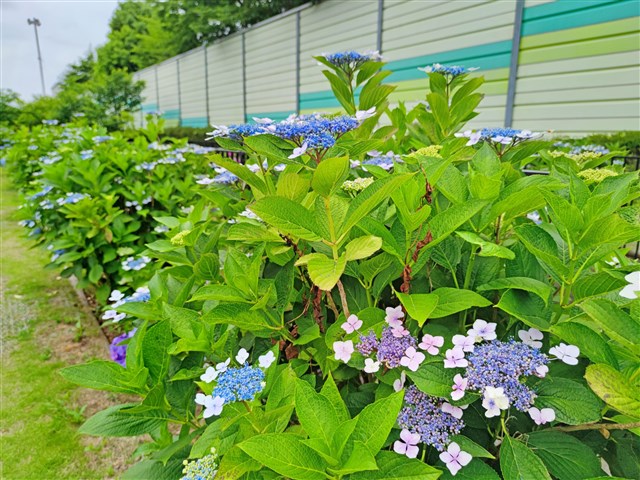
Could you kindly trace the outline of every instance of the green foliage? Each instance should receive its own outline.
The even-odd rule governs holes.
[[[625,244],[637,239],[638,226],[627,205],[640,196],[638,174],[620,169],[598,181],[581,173],[602,163],[598,156],[581,161],[568,157],[552,163],[548,176],[527,177],[519,168],[533,161],[548,161],[547,142],[521,138],[468,140],[455,136],[475,114],[482,78],[431,72],[427,105],[389,108],[385,65],[371,57],[348,67],[317,57],[344,112],[361,117],[329,147],[301,148],[304,143],[263,131],[217,138],[222,147],[244,152],[242,163],[216,154],[203,158],[177,141],[160,138],[161,125],[151,124],[141,134],[115,135],[106,142],[88,141],[105,130],[41,128],[14,132],[7,157],[16,182],[31,199],[24,209],[33,238],[62,251],[51,265],[79,278],[81,287],[93,285],[102,303],[115,285],[125,291],[147,285],[150,298],[136,301],[132,293],[123,304],[112,296],[110,314],[138,331],[127,341],[125,366],[102,361],[62,369],[62,376],[86,387],[139,396],[137,401],[97,413],[81,429],[93,435],[149,436],[138,452],[143,459],[127,475],[160,478],[174,474],[182,461],[216,453],[223,478],[362,479],[433,478],[514,479],[587,478],[601,475],[600,456],[617,472],[634,472],[626,460],[638,443],[618,441],[638,419],[638,300],[621,296],[638,264],[623,258]],[[435,429],[443,415],[452,424],[454,412],[465,425],[437,445],[424,431],[415,446],[407,440],[417,429],[406,410],[422,393],[433,406],[421,428]],[[32,195],[50,185],[57,196],[74,192],[91,195],[57,208],[43,208],[50,192]],[[373,147],[396,152],[384,166],[361,163]],[[526,372],[504,384],[495,370],[522,363]],[[519,348],[518,355],[485,362],[477,357],[500,348]],[[148,256],[153,264],[138,271],[123,268],[123,258]],[[113,20],[122,31],[137,25],[128,5]],[[485,387],[469,384],[461,398],[451,394],[472,376]],[[460,453],[461,470],[456,472],[456,445],[474,459]],[[82,65],[68,78],[84,83]],[[601,440],[582,431],[597,429],[607,433]],[[58,141],[61,134],[74,136],[70,145]],[[213,180],[209,161],[216,165],[218,177]],[[81,158],[90,145],[94,158]],[[186,162],[165,162],[184,154]],[[178,2],[166,2],[165,9],[177,8]],[[391,125],[377,125],[384,114]]]

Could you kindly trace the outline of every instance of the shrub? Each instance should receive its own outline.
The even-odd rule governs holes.
[[[598,154],[585,160],[545,153],[552,147],[533,132],[509,129],[460,130],[475,116],[483,80],[458,67],[428,66],[429,91],[425,105],[388,107],[387,98],[395,87],[382,82],[388,74],[377,56],[346,52],[317,58],[346,116],[299,115],[277,123],[264,118],[253,124],[218,127],[212,134],[223,148],[247,152],[245,165],[217,154],[208,156],[216,167],[195,183],[188,170],[168,182],[186,184],[155,218],[169,229],[162,240],[137,242],[156,267],[144,303],[114,291],[109,298],[114,315],[129,315],[123,322],[137,329],[127,343],[125,366],[102,360],[63,369],[63,377],[87,387],[133,395],[139,400],[110,408],[91,417],[80,430],[88,435],[149,436],[137,452],[143,459],[124,475],[129,478],[209,478],[374,479],[407,478],[434,479],[459,474],[466,478],[511,479],[589,478],[603,475],[603,467],[620,476],[637,476],[637,466],[627,460],[639,441],[627,428],[637,427],[640,399],[634,386],[638,360],[638,268],[619,247],[638,237],[638,219],[626,205],[640,194],[637,172],[626,173],[620,165],[603,175]],[[520,170],[536,157],[549,164],[548,176],[525,176]],[[126,141],[117,142],[97,167],[113,168]],[[11,148],[12,163],[29,154],[25,137]],[[133,166],[118,199],[136,190],[136,170]],[[154,173],[148,183],[155,192],[167,177]],[[147,162],[146,142],[129,154]],[[68,209],[60,225],[74,225],[73,209]],[[69,174],[80,160],[70,158],[61,164]],[[194,207],[180,214],[178,204]]]

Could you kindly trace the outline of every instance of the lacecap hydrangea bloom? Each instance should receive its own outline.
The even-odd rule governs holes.
[[[495,340],[475,346],[473,351],[468,356],[468,365],[466,369],[467,389],[485,393],[486,387],[501,388],[510,405],[523,412],[527,412],[532,405],[536,395],[534,391],[522,382],[524,377],[534,375],[540,376],[549,361],[547,356],[538,349],[527,344],[510,339],[506,342]]]
[[[148,265],[152,261],[148,256],[143,256],[137,259],[133,257],[129,257],[121,263],[122,269],[126,271],[132,271],[130,270],[138,271],[142,269]]]
[[[521,142],[542,136],[542,133],[509,128],[485,128],[478,130],[468,130],[454,134],[458,137],[468,138],[467,146],[471,146],[483,141],[501,145],[514,145]]]
[[[340,69],[348,72],[356,70],[369,61],[379,61],[382,57],[378,51],[369,51],[362,53],[355,51],[343,51],[345,52],[329,53],[331,54],[326,53],[320,54],[328,62]]]
[[[270,119],[255,119],[257,123],[223,126],[214,126],[214,130],[208,134],[211,138],[226,137],[237,140],[255,135],[272,134],[292,142],[296,145],[289,158],[296,158],[308,152],[316,155],[333,146],[338,138],[359,126],[361,122],[356,116],[349,116],[345,115],[328,117],[317,114],[307,115],[298,115],[292,114],[285,120],[278,122],[274,122]]]
[[[579,172],[578,176],[584,180],[589,183],[601,183],[604,179],[618,175],[618,173],[612,170],[604,168],[599,169],[587,169]]]
[[[214,415],[220,415],[225,404],[241,401],[245,402],[253,400],[263,389],[265,385],[265,370],[271,366],[276,360],[275,354],[270,350],[258,358],[258,366],[248,365],[247,360],[250,355],[245,349],[241,349],[234,359],[242,366],[236,367],[229,367],[232,358],[207,368],[204,374],[200,375],[200,380],[206,383],[217,381],[211,395],[197,394],[194,401],[204,407],[203,417],[208,418]]]
[[[406,389],[404,400],[405,404],[398,416],[398,424],[412,433],[419,433],[421,442],[435,448],[440,452],[444,451],[450,442],[450,436],[459,434],[465,425],[462,419],[462,409],[452,406],[443,400],[426,394],[420,391],[414,384]]]
[[[428,74],[431,73],[439,73],[445,76],[453,78],[479,69],[477,67],[467,68],[463,66],[453,65],[449,66],[436,63],[429,66],[423,67],[418,69]]]

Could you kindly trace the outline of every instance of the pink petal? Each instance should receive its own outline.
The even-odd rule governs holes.
[[[405,454],[407,450],[407,445],[399,440],[394,442],[394,451],[399,454]]]

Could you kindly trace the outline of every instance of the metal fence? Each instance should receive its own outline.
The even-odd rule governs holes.
[[[168,125],[202,127],[212,124],[240,123],[264,115],[276,120],[294,113],[337,110],[339,106],[312,56],[325,52],[353,49],[361,51],[377,49],[382,52],[391,74],[386,80],[398,86],[389,101],[411,103],[423,100],[428,84],[426,76],[416,68],[437,62],[479,67],[486,80],[480,114],[470,126],[510,126],[542,131],[549,129],[569,134],[640,129],[640,59],[638,55],[640,3],[636,0],[515,0],[511,1],[469,0],[464,2],[407,0],[327,0],[316,5],[306,4],[207,46],[198,48],[136,73],[136,78],[145,81],[144,104],[137,120],[141,125],[147,112],[162,111]]]

